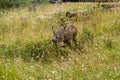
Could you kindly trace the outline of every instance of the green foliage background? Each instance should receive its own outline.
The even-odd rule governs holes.
[[[0,0],[0,8],[6,8],[15,7],[24,6],[31,5],[35,3],[46,3],[48,1],[46,0]]]

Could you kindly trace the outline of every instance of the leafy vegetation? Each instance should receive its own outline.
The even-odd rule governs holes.
[[[0,79],[3,80],[15,80],[13,79],[20,80],[42,80],[46,79],[53,80],[53,79],[58,80],[97,80],[119,80],[120,78],[120,13],[118,9],[118,12],[116,7],[114,11],[104,10],[98,7],[96,7],[96,3],[63,3],[61,4],[49,4],[45,6],[35,6],[36,10],[31,11],[28,7],[13,9],[9,10],[0,11]],[[62,48],[58,46],[54,46],[51,40],[52,34],[51,26],[53,25],[57,26],[55,28],[59,27],[61,23],[65,22],[66,23],[70,23],[75,25],[78,31],[77,40],[77,48],[75,48],[74,44],[72,44],[72,48],[68,47]],[[81,14],[74,18],[70,19],[65,17],[65,12],[69,11],[70,10],[88,10],[92,11],[92,13],[85,15]],[[114,5],[118,4],[120,3],[114,3],[116,4]]]
[[[46,0],[0,0],[0,8],[5,8],[3,9],[7,8],[5,9],[9,8],[14,7],[26,6],[31,5],[35,5],[39,3],[44,3],[42,2],[47,3],[49,1]]]

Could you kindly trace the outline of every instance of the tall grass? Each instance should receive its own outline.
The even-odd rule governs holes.
[[[30,11],[28,7],[15,9],[0,11],[0,79],[5,80],[13,80],[15,79],[20,80],[18,79],[27,80],[40,80],[49,79],[54,80],[52,79],[59,80],[95,80],[111,80],[111,79],[115,80],[119,80],[120,78],[120,26],[120,22],[119,20],[120,16],[119,11],[115,11],[111,12],[108,10],[103,10],[98,7],[96,9],[95,3],[62,3],[64,4],[60,4],[48,5],[43,7],[39,6],[36,7],[36,11]],[[62,23],[61,19],[67,23],[70,23],[75,25],[78,31],[77,40],[77,48],[74,47],[74,44],[72,44],[72,48],[68,47],[62,48],[58,46],[54,46],[51,40],[52,35],[51,26],[55,24],[56,28]],[[93,12],[87,15],[79,15],[77,20],[75,19],[69,19],[65,17],[65,12],[69,10],[79,10],[77,9],[84,10],[88,10],[93,11]]]

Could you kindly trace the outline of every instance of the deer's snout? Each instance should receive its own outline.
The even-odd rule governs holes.
[[[65,46],[64,42],[59,42],[59,44],[61,47],[65,47]]]
[[[54,35],[52,38],[52,42],[55,42],[56,44],[57,40],[55,36]]]

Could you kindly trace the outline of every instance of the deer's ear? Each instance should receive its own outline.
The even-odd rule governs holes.
[[[54,27],[55,26],[52,26],[52,30],[53,34],[55,34]]]

